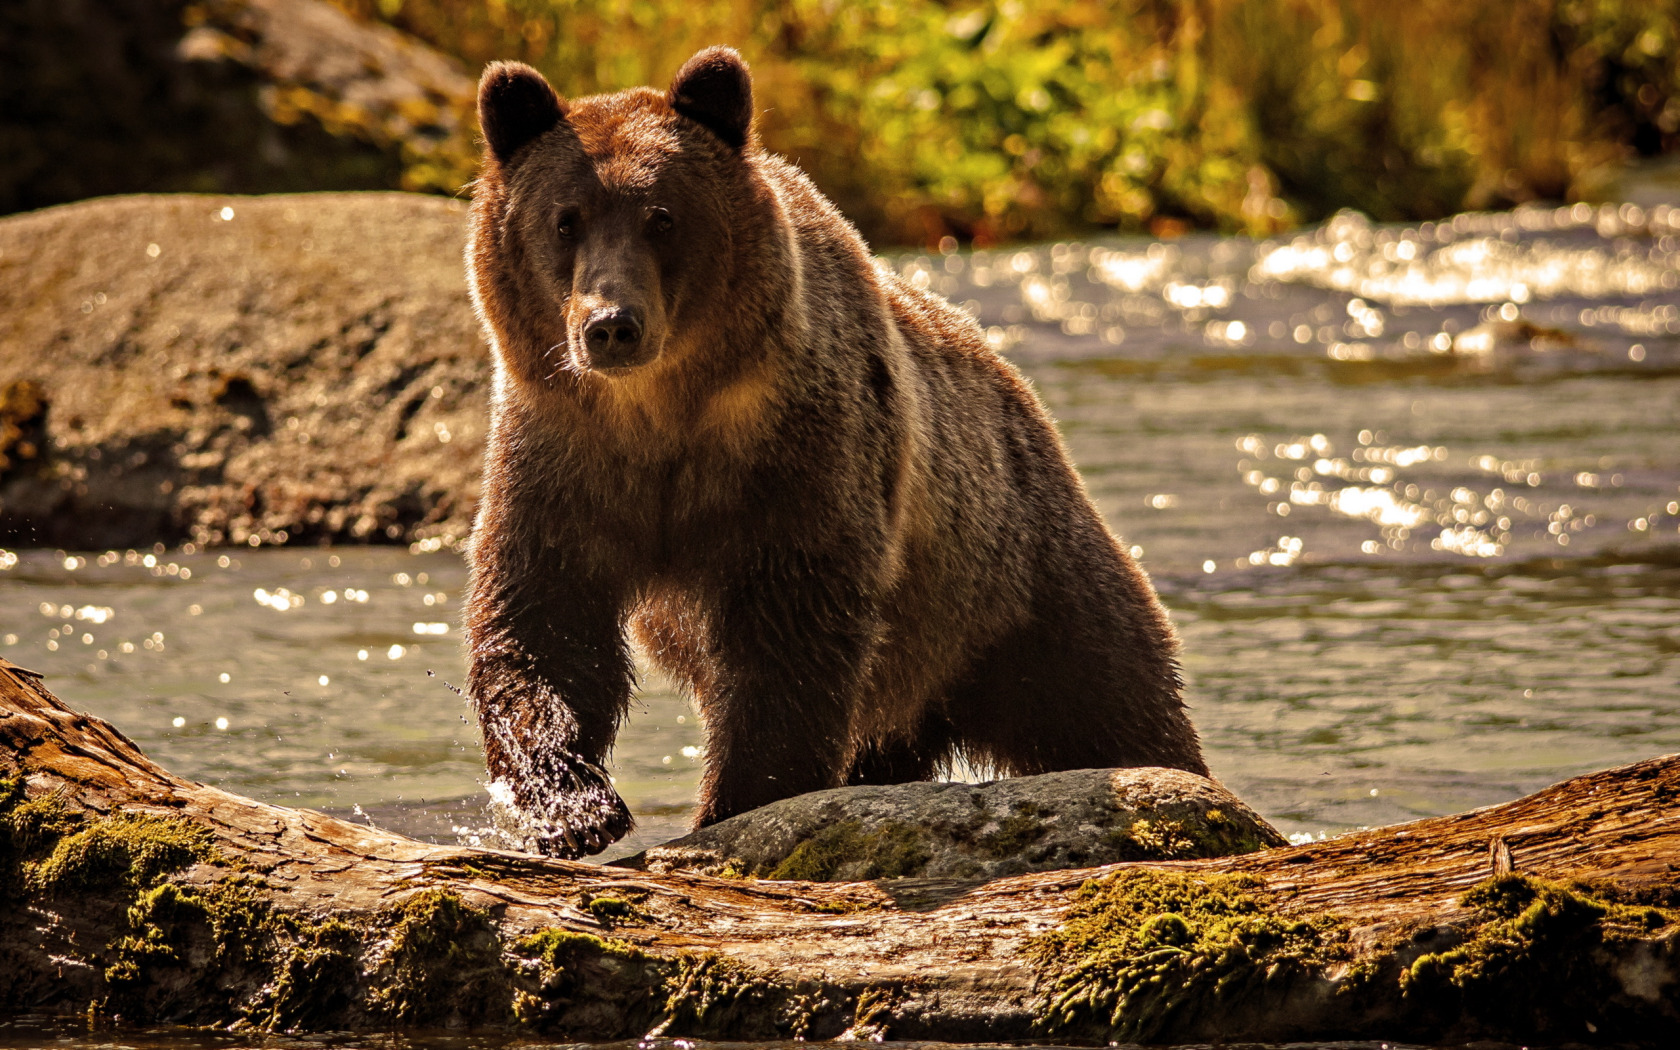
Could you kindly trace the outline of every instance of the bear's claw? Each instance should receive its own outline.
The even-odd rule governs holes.
[[[549,752],[526,777],[505,779],[500,782],[507,789],[506,806],[516,817],[531,846],[543,855],[571,860],[600,852],[634,828],[634,819],[604,770],[581,756],[569,753]]]

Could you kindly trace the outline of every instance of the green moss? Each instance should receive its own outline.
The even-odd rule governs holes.
[[[770,974],[714,953],[686,953],[673,960],[673,969],[666,981],[667,996],[663,1008],[664,1020],[656,1030],[659,1034],[742,1039],[773,1039],[790,1034],[777,1022],[794,991]]]
[[[609,957],[632,961],[640,961],[648,958],[643,952],[623,940],[601,938],[588,934],[553,928],[548,928],[520,939],[513,948],[516,955],[538,959],[552,970],[558,972],[586,957],[591,958]]]
[[[182,950],[195,933],[203,933],[215,962],[230,965],[260,964],[275,935],[270,905],[249,887],[244,876],[205,887],[186,887],[169,881],[141,891],[126,913],[129,932],[111,943],[107,979],[118,985],[133,983],[149,966],[182,961]]]
[[[64,805],[65,795],[61,792],[54,792],[35,799],[21,801],[8,815],[7,824],[14,845],[22,855],[33,853],[82,827],[84,820],[83,816]]]
[[[1585,1020],[1610,1037],[1615,1031],[1616,1018],[1609,1006],[1622,984],[1609,961],[1621,956],[1620,948],[1680,922],[1680,914],[1666,909],[1618,903],[1609,889],[1561,883],[1510,873],[1481,883],[1461,897],[1460,904],[1476,910],[1484,920],[1464,943],[1450,950],[1421,955],[1401,975],[1401,989],[1413,1010],[1449,1017],[1459,1015],[1523,1036],[1576,1035]]]
[[[109,817],[89,816],[70,809],[62,792],[27,799],[21,778],[0,778],[0,859],[5,865],[5,892],[64,900],[78,894],[118,931],[101,949],[92,945],[85,961],[97,965],[106,977],[108,998],[89,1004],[94,1012],[217,1024],[240,1022],[269,1030],[342,1024],[351,997],[360,993],[361,932],[341,921],[280,912],[268,901],[261,878],[240,872],[206,885],[185,885],[168,878],[200,862],[222,864],[210,830],[182,818],[120,813]]]
[[[338,918],[317,923],[281,918],[282,924],[290,927],[274,967],[274,980],[264,989],[264,994],[246,1010],[246,1019],[260,1029],[284,1031],[319,1028],[334,1021],[353,996],[359,977],[360,931]]]
[[[456,893],[434,888],[420,891],[388,909],[382,918],[387,930],[387,940],[376,976],[376,986],[367,999],[371,1011],[387,1020],[412,1024],[440,1023],[454,1019],[466,1024],[505,1021],[512,997],[508,971],[502,960],[499,928],[486,911],[468,906]]]
[[[1302,919],[1279,914],[1263,882],[1248,875],[1196,875],[1136,870],[1085,883],[1060,928],[1034,942],[1032,954],[1047,992],[1040,1017],[1040,1028],[1051,1034],[1099,1040],[1153,1041],[1164,1037],[1178,1017],[1203,1014],[1259,988],[1289,982],[1347,955],[1345,926],[1330,916]]]
[[[638,906],[641,900],[646,900],[646,894],[641,894],[639,901],[616,896],[595,896],[585,891],[580,900],[582,907],[601,923],[610,926],[624,922],[645,919],[646,915]]]
[[[862,911],[873,910],[879,907],[876,902],[850,899],[834,899],[812,903],[808,906],[811,911],[821,914],[850,914]]]
[[[1134,822],[1125,834],[1147,859],[1171,859],[1192,855],[1197,845],[1182,821],[1141,819]]]
[[[896,1009],[899,1005],[899,997],[892,988],[869,987],[859,993],[853,1012],[852,1021],[848,1028],[851,1039],[860,1042],[883,1042],[891,1035],[890,1026]]]
[[[0,778],[0,899],[23,897],[34,888],[28,877],[28,862],[42,856],[64,835],[80,827],[82,817],[65,806],[63,792],[52,792],[35,799],[27,798],[24,779],[20,776]]]
[[[8,815],[14,808],[26,798],[25,783],[21,776],[13,777],[0,777],[0,816]]]
[[[338,919],[320,921],[276,911],[259,891],[263,886],[250,876],[241,875],[210,885],[191,888],[167,881],[140,893],[127,911],[127,932],[110,942],[105,971],[111,994],[105,1007],[128,1014],[155,1015],[165,1012],[207,1023],[237,1021],[267,1030],[329,1025],[340,1019],[359,983],[360,932]],[[195,990],[179,1001],[182,969],[192,971]],[[260,990],[247,1000],[237,990],[253,986]]]
[[[860,880],[903,877],[918,874],[932,856],[919,828],[901,822],[889,821],[866,833],[860,820],[847,820],[832,825],[801,843],[786,858],[762,876],[772,879],[830,881],[844,873],[847,878]]]
[[[1221,857],[1250,853],[1278,843],[1265,841],[1255,827],[1245,822],[1239,823],[1222,810],[1214,808],[1201,815],[1190,814],[1182,819],[1148,818],[1135,820],[1124,826],[1115,828],[1106,833],[1107,845],[1120,859],[1140,861]]]
[[[528,1027],[577,1035],[588,1038],[629,1037],[644,1034],[656,1021],[656,1008],[665,1000],[670,963],[647,955],[624,941],[553,928],[521,938],[512,948],[513,957],[531,962],[521,968],[521,981],[512,998],[512,1012],[519,1023]]]
[[[22,855],[28,855],[79,827],[83,821],[82,816],[65,805],[65,794],[61,789],[30,800],[25,793],[25,781],[20,777],[0,780],[0,819],[12,848]]]
[[[50,855],[35,865],[30,877],[36,887],[50,894],[118,886],[141,888],[153,886],[162,877],[214,856],[213,835],[207,828],[184,819],[138,814],[120,814],[99,819],[58,839]]]
[[[1044,835],[1046,828],[1033,806],[1029,803],[1020,807],[1018,812],[1000,821],[997,830],[980,838],[977,844],[982,851],[994,857],[1002,859],[1019,856],[1033,843]]]
[[[173,935],[183,919],[203,918],[203,910],[196,898],[170,882],[143,893],[127,914],[133,933],[119,937],[109,945],[111,959],[105,970],[105,978],[119,994],[138,983],[144,973],[153,972],[161,965],[180,962],[179,946]]]

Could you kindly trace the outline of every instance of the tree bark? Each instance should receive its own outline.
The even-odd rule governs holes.
[[[1237,857],[1040,873],[985,882],[921,879],[825,884],[653,874],[492,850],[426,844],[314,812],[263,804],[168,773],[107,722],[66,708],[33,674],[0,659],[0,809],[0,1012],[85,1014],[127,1022],[215,1024],[292,1030],[488,1025],[593,1041],[660,1035],[742,1039],[863,1037],[938,1040],[1149,1041],[1376,1038],[1619,1041],[1653,1038],[1680,1025],[1680,879],[1680,755],[1575,778],[1509,804]]]

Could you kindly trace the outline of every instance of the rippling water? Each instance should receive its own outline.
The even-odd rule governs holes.
[[[1575,773],[1680,749],[1680,210],[1578,207],[1463,217],[1415,227],[1375,227],[1351,215],[1293,239],[1263,243],[1200,236],[1166,244],[1123,240],[892,260],[905,275],[975,309],[995,345],[1024,368],[1059,421],[1096,501],[1153,575],[1183,634],[1190,697],[1215,773],[1289,834],[1309,837],[1501,801]],[[375,548],[269,549],[220,552],[16,552],[0,555],[0,654],[43,672],[65,700],[111,719],[169,768],[259,798],[339,812],[446,841],[482,826],[481,757],[459,695],[461,562],[456,555]],[[643,827],[611,857],[683,831],[703,759],[701,728],[683,699],[650,674],[611,767]]]

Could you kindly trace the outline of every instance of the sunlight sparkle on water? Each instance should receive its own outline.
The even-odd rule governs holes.
[[[260,587],[253,590],[253,597],[258,604],[283,613],[300,607],[306,602],[303,595],[294,593],[283,587],[278,587],[272,592]]]
[[[1273,444],[1252,433],[1237,440],[1236,447],[1250,456],[1237,463],[1244,483],[1265,496],[1278,494],[1286,498],[1267,506],[1271,512],[1285,517],[1289,507],[1322,507],[1341,517],[1367,521],[1379,527],[1381,541],[1364,540],[1358,548],[1366,555],[1404,549],[1414,533],[1433,525],[1439,529],[1428,541],[1429,550],[1478,559],[1502,558],[1516,530],[1526,521],[1544,529],[1540,534],[1565,547],[1573,534],[1599,525],[1598,515],[1581,512],[1567,503],[1541,503],[1498,487],[1484,492],[1463,483],[1443,492],[1408,481],[1400,474],[1409,468],[1446,463],[1452,457],[1446,446],[1403,446],[1363,445],[1340,458],[1322,433]],[[1535,489],[1545,481],[1529,461],[1515,461],[1481,453],[1462,461],[1477,471],[1494,474],[1509,483]],[[1253,565],[1287,564],[1299,556],[1280,546],[1252,552],[1247,560]],[[1622,476],[1578,471],[1573,480],[1581,489],[1621,486]],[[1269,458],[1304,465],[1272,475],[1254,464]],[[1633,518],[1627,527],[1634,532],[1646,530],[1655,518]],[[1374,439],[1367,430],[1359,435],[1362,442]],[[1356,482],[1339,487],[1326,481]]]
[[[1396,237],[1356,213],[1344,212],[1322,227],[1262,252],[1252,271],[1253,279],[1301,282],[1402,306],[1513,302],[1562,297],[1641,296],[1680,288],[1672,245],[1664,247],[1659,238],[1680,229],[1680,212],[1665,207],[1651,213],[1607,204],[1602,210],[1579,204],[1571,209],[1520,209],[1516,212],[1464,215],[1434,226],[1432,244],[1411,229]],[[1562,233],[1590,225],[1605,237],[1647,231],[1659,240],[1648,248],[1631,242],[1571,248],[1542,238],[1517,242],[1516,233]]]

